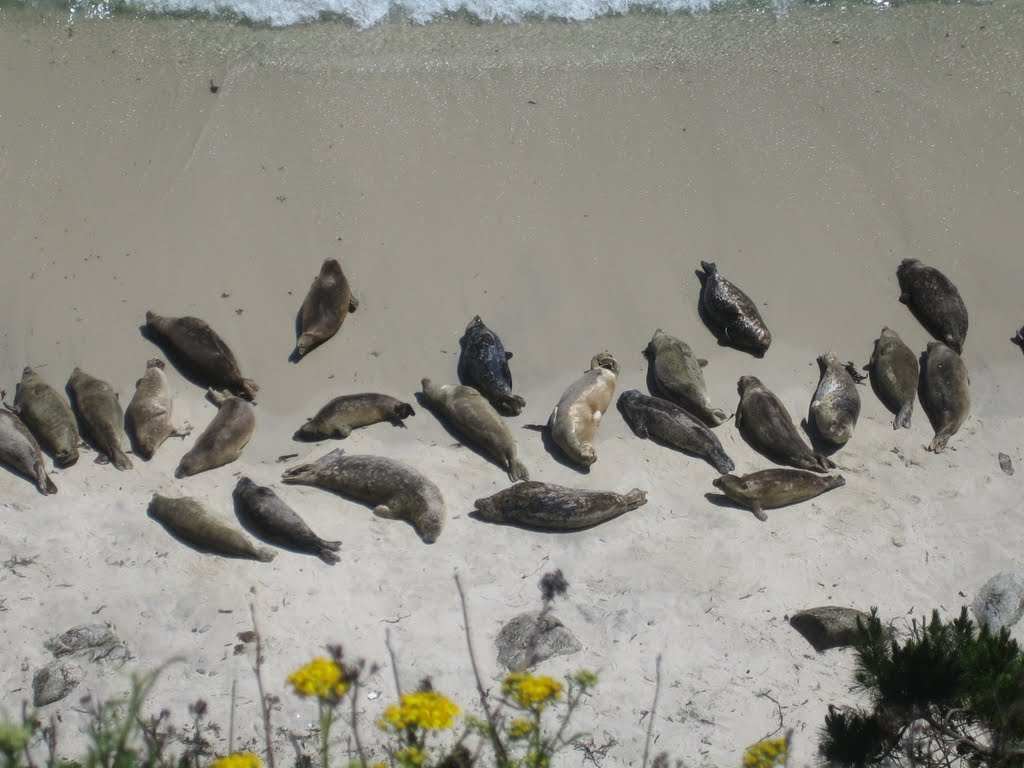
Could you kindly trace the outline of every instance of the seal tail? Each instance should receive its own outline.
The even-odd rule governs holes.
[[[647,496],[646,492],[638,489],[632,489],[631,491],[623,495],[622,499],[625,506],[625,511],[630,511],[639,508],[647,503]]]
[[[126,454],[119,447],[112,447],[110,459],[113,464],[117,469],[122,471],[131,469],[133,468],[133,464]]]
[[[721,409],[710,409],[706,414],[706,421],[710,427],[714,427],[718,426],[728,420],[729,416]]]
[[[58,493],[58,489],[52,480],[45,471],[40,468],[40,476],[37,481],[37,488],[42,495],[49,495]]]
[[[316,473],[322,464],[337,460],[344,454],[344,449],[337,448],[326,454],[317,461],[300,465],[287,470],[282,475],[282,481],[287,484],[299,484],[312,485],[315,478]]]
[[[242,396],[252,401],[259,389],[258,385],[252,379],[242,378],[240,388],[242,392]]]
[[[941,453],[946,447],[948,440],[951,435],[945,428],[936,434],[927,449],[928,451],[936,453]]]
[[[529,472],[521,461],[517,458],[512,458],[509,462],[508,477],[514,482],[529,480]]]
[[[254,548],[252,554],[253,558],[261,562],[271,562],[276,556],[276,551],[268,548]]]
[[[912,400],[900,408],[893,422],[893,429],[905,428],[909,429],[911,425],[911,418],[914,404]]]
[[[495,400],[495,405],[499,411],[507,415],[516,416],[520,414],[525,407],[526,403],[525,399],[517,395],[509,393],[499,395]]]
[[[341,541],[327,541],[321,539],[314,551],[317,556],[328,565],[333,565],[339,562],[340,558],[336,553],[342,543]]]
[[[717,267],[716,263],[701,260],[700,263],[703,270],[704,270],[705,276],[709,277],[713,275],[717,272]]]

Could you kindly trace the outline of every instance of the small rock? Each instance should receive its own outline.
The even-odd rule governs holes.
[[[1024,612],[1024,573],[1016,571],[1006,571],[998,574],[990,579],[977,593],[971,607],[979,625],[986,625],[993,633],[998,632],[1001,627],[1011,627],[1020,620]]]
[[[572,654],[581,650],[582,646],[575,636],[562,623],[557,617],[550,613],[543,615],[536,612],[528,612],[516,616],[505,625],[499,632],[495,642],[498,650],[497,661],[511,671],[524,670],[555,656]]]
[[[123,666],[131,656],[128,649],[110,626],[103,624],[84,624],[72,628],[47,640],[43,646],[58,658],[70,655],[77,655],[92,662],[109,664],[118,667]]]
[[[999,464],[1003,472],[1009,476],[1013,475],[1015,471],[1013,467],[1011,459],[1007,454],[1000,452],[998,455]]]
[[[67,696],[73,689],[79,685],[84,676],[84,670],[77,665],[64,661],[57,660],[50,663],[34,672],[32,684],[33,690],[33,706],[40,707],[60,700]]]
[[[855,645],[858,635],[858,617],[866,628],[870,619],[869,615],[856,609],[834,606],[825,606],[797,612],[790,617],[790,624],[819,652],[832,648]]]

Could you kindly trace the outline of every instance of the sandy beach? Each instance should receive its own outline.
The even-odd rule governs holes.
[[[850,650],[815,651],[786,621],[794,611],[826,604],[870,609],[897,625],[938,609],[953,616],[995,572],[1020,569],[1024,358],[1009,339],[1023,323],[1024,5],[999,4],[796,10],[782,20],[724,13],[700,17],[629,16],[582,23],[472,24],[458,18],[421,26],[392,21],[362,32],[337,22],[275,30],[197,19],[75,21],[24,12],[0,12],[0,297],[0,385],[10,399],[26,364],[62,389],[75,365],[112,383],[125,406],[156,347],[139,333],[147,311],[203,317],[222,335],[259,388],[256,433],[238,462],[182,481],[173,477],[179,459],[216,411],[201,391],[169,366],[176,419],[197,429],[126,473],[93,463],[94,451],[52,476],[61,492],[45,498],[19,476],[0,470],[0,713],[17,714],[36,669],[51,659],[42,641],[79,623],[110,622],[134,656],[120,672],[93,667],[70,697],[40,711],[59,714],[68,751],[81,744],[79,696],[120,696],[132,670],[150,670],[173,658],[151,700],[185,723],[188,703],[205,698],[214,722],[226,724],[236,686],[235,746],[258,746],[260,730],[251,645],[234,653],[254,607],[264,641],[281,759],[293,759],[285,732],[308,733],[316,708],[287,693],[284,676],[330,643],[383,666],[361,704],[367,736],[394,694],[384,635],[389,630],[406,686],[426,676],[471,712],[475,698],[454,574],[466,585],[473,638],[486,680],[501,684],[493,638],[513,615],[539,607],[538,578],[559,567],[570,584],[554,611],[584,647],[540,667],[555,677],[587,667],[601,676],[596,694],[579,709],[577,725],[608,750],[600,764],[640,766],[659,653],[663,668],[653,747],[691,765],[737,765],[747,744],[792,727],[795,764],[812,763],[827,705],[853,702]],[[892,416],[866,385],[855,437],[832,457],[847,486],[758,522],[749,512],[707,500],[716,471],[706,463],[635,437],[614,408],[601,423],[597,462],[586,475],[557,462],[527,425],[544,423],[561,393],[605,349],[622,363],[616,392],[646,388],[645,346],[657,327],[686,340],[701,358],[714,404],[733,414],[739,376],[757,375],[800,421],[818,381],[817,355],[830,350],[863,366],[884,324],[920,353],[931,338],[900,301],[895,267],[910,256],[943,270],[957,285],[971,314],[963,358],[971,374],[972,415],[942,455],[925,452],[933,433],[918,402],[911,430],[892,431]],[[502,337],[525,412],[509,422],[532,479],[590,489],[648,492],[648,505],[588,531],[555,535],[472,520],[473,501],[508,486],[504,471],[462,446],[414,398],[423,377],[455,384],[461,332],[476,313]],[[196,497],[232,521],[231,491],[241,474],[272,487],[325,538],[343,540],[336,567],[284,550],[269,564],[202,555],[177,542],[145,514],[152,493]],[[282,485],[281,471],[334,449],[401,458],[441,487],[451,519],[437,543],[425,546],[410,527],[318,489]],[[775,342],[763,360],[719,345],[697,315],[699,261],[711,261],[758,302]],[[339,258],[361,303],[335,338],[294,365],[295,314],[322,260]],[[321,444],[294,443],[291,433],[334,395],[376,391],[415,403],[404,430],[382,423]],[[745,443],[730,420],[715,430],[741,474],[773,466]],[[585,765],[585,751],[568,750],[558,765]],[[1009,454],[1018,473],[1003,474],[997,453]]]

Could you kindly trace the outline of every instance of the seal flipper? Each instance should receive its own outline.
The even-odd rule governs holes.
[[[514,482],[529,480],[529,473],[525,466],[518,458],[512,457],[509,462],[508,477]]]
[[[348,307],[348,312],[355,312],[359,306],[359,302],[357,298],[351,295],[350,300]]]
[[[379,517],[386,519],[399,519],[397,514],[386,505],[384,503],[373,508],[372,512]]]
[[[322,541],[320,545],[315,550],[315,554],[324,562],[328,565],[334,565],[340,561],[340,557],[335,552],[336,549],[340,548],[341,542],[332,542]]]
[[[905,428],[909,429],[911,425],[911,420],[914,403],[912,400],[902,406],[896,416],[893,423],[893,429]]]
[[[760,504],[755,502],[751,505],[750,510],[758,520],[762,522],[766,522],[768,518],[766,514],[762,508]]]

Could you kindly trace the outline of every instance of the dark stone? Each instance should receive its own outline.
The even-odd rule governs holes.
[[[994,634],[1003,627],[1010,628],[1019,621],[1024,613],[1024,573],[1007,571],[993,576],[977,593],[972,604],[972,609],[979,625],[986,625]]]
[[[832,648],[851,646],[855,644],[858,636],[858,617],[866,629],[870,619],[869,615],[856,609],[834,606],[824,606],[797,612],[790,617],[790,624],[819,652]]]
[[[1007,454],[1000,452],[998,455],[999,464],[1003,472],[1009,476],[1013,475],[1015,470],[1014,470],[1011,459]]]
[[[73,689],[79,685],[84,675],[82,668],[69,662],[56,660],[37,670],[33,676],[32,684],[33,690],[33,706],[38,707],[44,706],[62,699],[68,695]]]
[[[582,646],[574,635],[551,613],[543,614],[535,612],[528,612],[516,616],[500,630],[496,639],[496,646],[498,650],[497,661],[511,671],[524,670],[555,656],[572,654],[581,650]]]
[[[131,656],[128,649],[111,627],[103,624],[84,624],[72,628],[59,635],[52,637],[43,644],[57,658],[70,655],[76,655],[89,661],[108,664],[119,667],[125,664]]]

